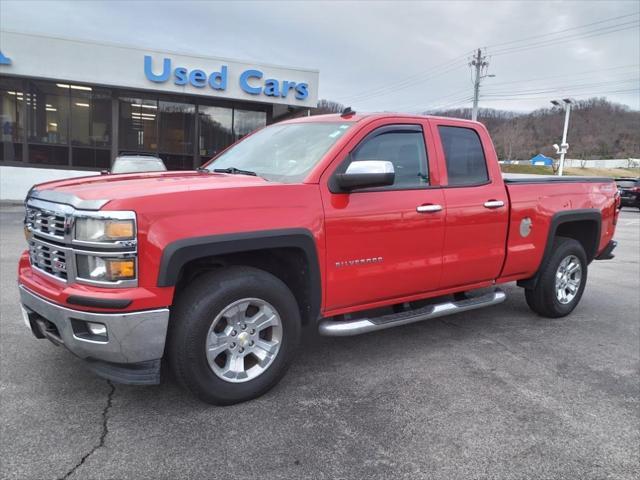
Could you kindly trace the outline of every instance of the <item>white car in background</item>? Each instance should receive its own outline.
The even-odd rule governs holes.
[[[152,155],[134,154],[123,154],[116,157],[112,169],[107,173],[118,174],[126,173],[149,172],[166,171],[167,169],[161,158]]]

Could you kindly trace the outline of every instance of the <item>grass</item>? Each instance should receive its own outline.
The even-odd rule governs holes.
[[[610,169],[592,168],[582,168],[572,167],[565,169],[564,174],[574,176],[586,176],[617,177],[640,177],[640,169],[636,168],[614,168]],[[526,174],[553,175],[552,167],[533,165],[501,164],[500,166],[503,173],[517,173]]]

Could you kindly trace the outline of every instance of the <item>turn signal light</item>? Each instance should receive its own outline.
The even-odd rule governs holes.
[[[111,221],[107,222],[105,230],[106,237],[113,239],[126,239],[134,237],[134,227],[133,222],[129,221]]]

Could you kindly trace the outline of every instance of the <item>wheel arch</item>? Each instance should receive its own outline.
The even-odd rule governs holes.
[[[182,286],[201,273],[216,268],[232,265],[254,266],[271,273],[282,280],[289,288],[298,302],[303,323],[317,320],[320,315],[322,287],[320,270],[315,240],[310,231],[305,229],[279,229],[274,230],[205,236],[178,240],[167,245],[163,251],[159,271],[157,285],[161,287],[175,286],[177,295]]]
[[[554,241],[556,237],[560,236],[574,239],[581,243],[585,251],[588,263],[595,259],[598,250],[601,234],[601,230],[602,216],[600,211],[596,209],[578,209],[558,212],[553,215],[549,228],[544,253],[536,273],[533,277],[524,280],[520,280],[516,283],[522,287],[529,289],[535,288],[538,282],[540,268],[552,254]]]

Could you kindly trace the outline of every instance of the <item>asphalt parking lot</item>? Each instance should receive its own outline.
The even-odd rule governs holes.
[[[308,334],[292,369],[276,388],[258,400],[230,407],[213,407],[199,402],[180,389],[170,377],[156,387],[113,386],[93,376],[78,359],[45,340],[36,340],[21,322],[15,276],[17,258],[24,245],[21,207],[0,206],[1,277],[0,368],[0,471],[2,479],[219,479],[283,478],[290,479],[541,478],[638,478],[640,471],[640,211],[623,209],[616,236],[619,243],[615,260],[591,264],[587,288],[581,304],[568,319],[544,320],[529,311],[519,288],[507,285],[508,301],[499,306],[357,337],[330,339]]]

